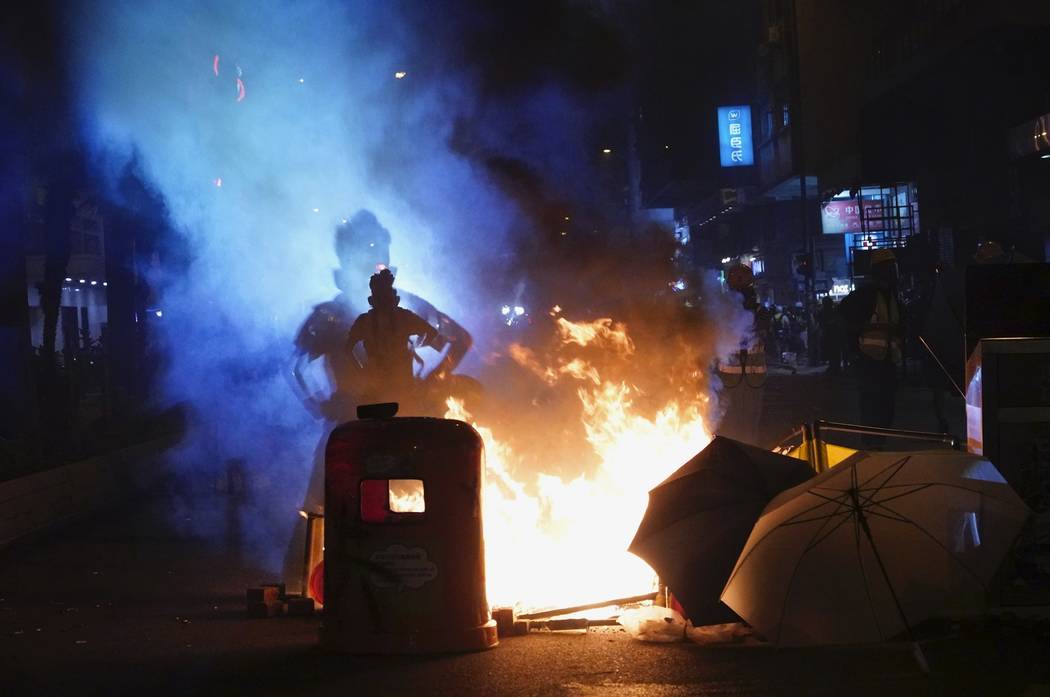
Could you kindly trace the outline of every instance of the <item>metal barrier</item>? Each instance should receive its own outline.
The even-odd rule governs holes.
[[[919,431],[903,429],[891,429],[823,420],[816,420],[811,424],[803,424],[782,439],[771,449],[775,452],[786,453],[804,448],[806,458],[817,473],[829,469],[826,434],[831,432],[878,436],[906,440],[935,442],[943,444],[953,449],[960,449],[960,441],[953,435],[946,433]],[[790,445],[796,439],[800,440],[797,445]]]

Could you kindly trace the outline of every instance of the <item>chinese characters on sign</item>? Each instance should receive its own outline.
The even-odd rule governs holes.
[[[862,231],[861,212],[861,205],[855,198],[845,200],[831,200],[822,206],[821,211],[822,230],[824,234],[858,233]],[[868,230],[872,229],[873,221],[883,221],[884,215],[882,203],[877,201],[863,201],[863,218],[868,221]]]
[[[751,115],[749,106],[729,106],[717,108],[719,134],[720,162],[722,167],[748,166],[754,164],[752,142]]]

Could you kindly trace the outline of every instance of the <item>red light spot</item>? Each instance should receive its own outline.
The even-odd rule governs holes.
[[[215,54],[213,61],[213,71],[216,77],[219,75],[219,54]]]
[[[368,523],[385,523],[389,514],[389,480],[361,480],[360,485],[360,513],[362,521]]]
[[[236,101],[240,102],[244,100],[246,96],[246,92],[244,84],[241,78],[238,77],[236,80],[237,92],[237,97]]]
[[[324,562],[322,559],[311,572],[309,580],[309,585],[310,591],[314,599],[320,604],[324,605]]]

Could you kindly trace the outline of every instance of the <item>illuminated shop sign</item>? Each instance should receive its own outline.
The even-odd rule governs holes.
[[[751,114],[749,106],[727,106],[717,108],[718,121],[720,156],[721,167],[732,167],[753,165],[754,160],[753,156]]]
[[[822,230],[824,234],[858,233],[862,231],[861,204],[857,199],[849,199],[845,200],[832,200],[823,205],[821,209]],[[880,220],[884,217],[882,203],[877,201],[863,201],[863,217],[868,220]]]

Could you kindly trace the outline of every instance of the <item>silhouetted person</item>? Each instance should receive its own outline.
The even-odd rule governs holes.
[[[291,369],[292,385],[306,408],[316,417],[325,419],[331,427],[355,418],[355,408],[365,400],[360,364],[345,348],[347,333],[354,321],[365,309],[362,301],[368,296],[370,276],[384,269],[391,268],[390,252],[391,234],[369,210],[360,210],[350,220],[336,227],[335,247],[340,266],[334,272],[334,281],[340,292],[336,297],[315,307],[300,329],[295,339],[295,352]],[[452,373],[472,346],[472,337],[462,326],[421,297],[402,291],[400,305],[422,317],[448,339],[447,350],[437,366],[424,377],[431,383],[442,381]],[[308,380],[309,364],[323,358],[324,372],[330,383],[320,390]],[[321,450],[327,439],[327,431],[322,439]]]
[[[368,379],[360,360],[346,350],[347,336],[355,320],[365,309],[364,300],[368,295],[370,277],[378,271],[390,268],[391,235],[371,211],[363,209],[335,228],[335,251],[340,264],[333,274],[339,295],[314,307],[296,334],[289,375],[291,386],[309,413],[325,422],[313,455],[312,471],[301,508],[303,512],[324,514],[324,493],[325,447],[330,433],[337,425],[356,418],[356,406],[370,401]],[[420,297],[402,291],[400,303],[423,318],[448,339],[448,347],[435,368],[422,378],[444,397],[453,392],[453,372],[473,344],[470,334],[451,318]],[[306,520],[290,510],[296,524],[286,557],[284,576],[287,588],[291,592],[302,590]],[[398,412],[403,415],[413,413],[411,405],[405,404]]]
[[[842,323],[840,315],[831,297],[824,297],[818,315],[818,321],[821,332],[821,342],[823,358],[828,362],[827,374],[834,374],[840,373],[842,358]]]
[[[372,309],[358,316],[348,332],[346,350],[352,360],[357,361],[354,350],[359,343],[364,343],[366,359],[361,366],[364,379],[362,387],[365,401],[376,402],[388,401],[411,402],[416,398],[414,367],[416,347],[429,346],[440,352],[448,342],[436,329],[415,313],[399,306],[400,299],[393,286],[395,278],[388,268],[371,276],[369,284],[371,292],[368,302]],[[415,346],[411,342],[412,336],[418,338]]]
[[[843,299],[841,310],[846,327],[856,344],[855,368],[858,381],[861,420],[864,425],[889,428],[893,423],[898,368],[902,363],[903,324],[897,286],[895,257],[892,250],[874,250],[871,259],[870,279]],[[868,438],[864,441],[869,448],[881,443],[881,438]]]

